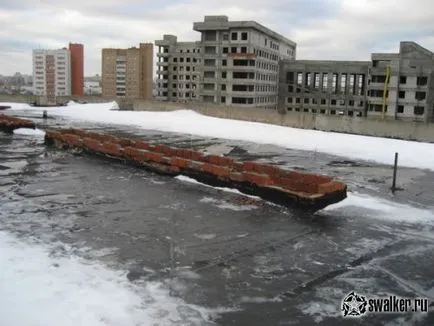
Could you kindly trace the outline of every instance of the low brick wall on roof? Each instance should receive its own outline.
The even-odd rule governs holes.
[[[23,128],[29,128],[34,129],[35,125],[33,121],[25,119],[18,118],[2,114],[0,114],[0,130],[8,133],[12,133],[14,129]]]
[[[46,142],[60,148],[77,148],[91,153],[105,155],[113,158],[125,160],[154,170],[158,172],[174,175],[182,174],[195,177],[212,184],[230,185],[253,194],[264,195],[268,199],[279,198],[278,203],[285,202],[286,198],[291,202],[307,207],[322,208],[332,203],[340,201],[346,197],[346,185],[327,176],[318,175],[285,170],[273,165],[260,164],[255,162],[236,162],[232,158],[213,155],[205,155],[199,152],[189,149],[176,148],[161,144],[152,144],[142,140],[136,140],[99,133],[75,129],[46,130]]]

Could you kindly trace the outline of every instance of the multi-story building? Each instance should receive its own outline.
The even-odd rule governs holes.
[[[71,60],[71,94],[73,95],[80,96],[84,96],[84,55],[83,44],[69,43],[69,48]]]
[[[434,121],[434,53],[426,49],[414,42],[401,42],[399,52],[393,54],[373,53],[371,57],[372,63],[370,70],[370,82],[368,86],[368,115],[373,116],[381,116],[396,119],[425,121],[426,122]]]
[[[68,49],[64,48],[63,49],[53,50],[41,50],[43,49],[33,50],[33,80],[34,94],[40,96],[46,97],[49,103],[55,103],[56,96],[70,96],[71,92],[70,53]]]
[[[126,49],[102,49],[102,96],[111,98],[118,97],[123,97],[131,99],[139,99],[152,100],[153,50],[153,44],[149,43],[141,43],[139,48],[134,47]]]
[[[368,78],[369,66],[370,62],[332,61],[298,60],[285,60],[280,62],[279,111],[307,112],[323,114],[357,116],[365,116],[366,112],[366,86]]]
[[[196,60],[195,75],[198,81],[196,85],[196,96],[200,101],[232,106],[257,107],[276,109],[278,94],[279,59],[295,59],[296,51],[296,44],[290,40],[254,21],[229,21],[228,16],[205,16],[204,21],[193,23],[193,29],[201,33],[201,38],[199,42],[189,43],[197,50],[191,57]],[[162,70],[159,74],[162,85],[171,86],[175,73],[164,65],[173,63],[175,57],[170,49],[176,49],[176,39],[174,46],[172,37],[172,48],[168,45],[170,40],[157,41],[157,45],[160,45],[159,57],[163,59]],[[169,100],[169,93],[175,93],[161,86],[157,92],[168,95],[159,98],[165,100]]]
[[[391,54],[373,53],[370,61],[363,62],[349,61],[282,60],[280,64],[279,107],[280,112],[288,111],[305,112],[320,114],[378,117],[393,119],[411,120],[428,122],[434,120],[434,54],[430,51],[413,42],[401,42],[399,53]]]
[[[199,65],[200,61],[200,42],[177,42],[177,37],[173,35],[164,35],[162,40],[155,41],[155,45],[158,46],[157,59],[157,90],[156,99],[160,100],[179,101],[183,102],[190,101],[194,101],[199,99],[198,92],[198,88],[200,77]]]

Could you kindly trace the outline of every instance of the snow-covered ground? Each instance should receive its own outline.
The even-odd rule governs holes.
[[[179,299],[170,296],[168,286],[159,282],[147,282],[141,286],[129,283],[124,272],[111,270],[95,262],[86,261],[80,258],[63,254],[57,255],[48,246],[35,242],[24,243],[7,233],[0,231],[0,264],[1,268],[0,285],[0,303],[1,325],[32,326],[63,326],[134,325],[139,326],[158,325],[203,324],[212,325],[209,319],[216,312],[188,304]]]
[[[11,106],[11,110],[31,110],[42,117],[42,111],[47,110],[49,115],[66,117],[72,120],[136,126],[147,129],[190,134],[227,139],[249,141],[264,144],[270,144],[293,149],[322,152],[353,159],[373,161],[383,164],[393,164],[395,151],[399,153],[399,165],[409,167],[434,170],[434,156],[428,153],[434,153],[434,144],[390,139],[337,133],[292,128],[260,123],[216,118],[205,116],[189,110],[171,111],[173,112],[119,111],[116,102],[95,104],[77,104],[71,101],[67,107],[47,108],[36,108],[25,104],[3,103]]]

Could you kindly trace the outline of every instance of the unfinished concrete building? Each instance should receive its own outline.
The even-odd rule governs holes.
[[[198,68],[200,63],[200,42],[178,42],[176,36],[172,35],[164,35],[162,40],[156,40],[154,44],[158,47],[157,56],[157,92],[156,99],[177,102],[197,101],[199,99],[198,92],[198,88],[200,77],[200,72]]]
[[[338,61],[288,60],[283,60],[280,64],[279,99],[279,110],[282,112],[286,111],[303,112],[334,115],[365,116],[366,110],[366,87],[370,62]]]
[[[401,42],[399,53],[385,54],[373,53],[370,61],[327,61],[305,60],[283,60],[280,64],[279,99],[279,112],[304,112],[335,115],[379,117],[386,119],[394,119],[418,121],[434,121],[433,109],[434,99],[434,54],[430,51],[413,42]]]
[[[259,107],[273,109],[277,109],[279,69],[279,59],[295,59],[296,51],[296,43],[254,21],[229,21],[228,16],[205,16],[204,21],[193,23],[193,29],[201,33],[201,49],[199,97],[204,102],[234,106]]]
[[[141,43],[139,48],[134,47],[127,49],[102,49],[102,96],[111,98],[120,97],[131,99],[137,99],[152,100],[153,52],[153,44],[149,43]]]
[[[430,122],[434,121],[433,107],[434,103],[434,53],[426,49],[414,42],[401,42],[400,45],[399,53],[388,54],[380,53],[373,53],[371,57],[372,61],[370,73],[370,82],[368,88],[368,116],[380,116],[386,118]]]

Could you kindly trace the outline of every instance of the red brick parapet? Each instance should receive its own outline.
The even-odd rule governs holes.
[[[231,186],[249,194],[253,194],[277,203],[293,206],[293,205],[313,210],[317,210],[346,198],[346,184],[327,176],[296,172],[282,169],[276,166],[251,162],[236,162],[232,158],[213,155],[206,155],[190,149],[177,148],[161,144],[152,144],[142,140],[137,140],[99,133],[75,129],[57,129],[55,130],[47,130],[45,138],[47,144],[53,144],[58,148],[76,148],[92,154],[98,154],[127,161],[160,173],[175,175],[181,174],[193,177],[199,181],[218,186]]]
[[[33,121],[25,119],[18,118],[2,114],[0,114],[0,130],[8,133],[12,133],[14,129],[23,128],[29,128],[34,129],[35,125]]]

